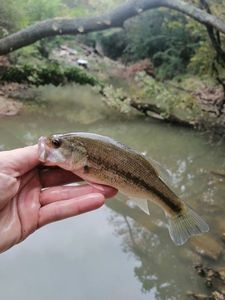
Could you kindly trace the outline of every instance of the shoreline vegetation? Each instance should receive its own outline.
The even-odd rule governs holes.
[[[157,1],[151,0],[129,1],[125,3],[119,0],[110,0],[103,9],[101,1],[83,2],[79,0],[74,4],[69,1],[54,0],[50,3],[30,1],[28,6],[27,0],[22,0],[20,9],[15,9],[14,0],[10,0],[6,5],[0,6],[0,54],[5,56],[0,57],[0,77],[3,86],[5,81],[37,86],[45,84],[61,85],[74,83],[85,84],[90,84],[98,89],[104,103],[108,104],[109,110],[116,109],[122,114],[126,115],[132,110],[146,117],[154,118],[172,124],[224,134],[225,122],[225,40],[224,5],[222,0],[217,3],[200,0],[173,1],[167,0]]]
[[[36,87],[48,84],[58,86],[74,84],[93,86],[98,91],[102,101],[108,106],[108,109],[116,110],[124,115],[128,115],[131,110],[135,111],[145,117],[153,118],[174,125],[215,132],[219,134],[223,134],[225,126],[224,92],[222,87],[216,83],[216,81],[207,76],[201,78],[193,75],[185,75],[162,81],[158,80],[155,75],[156,71],[152,63],[149,59],[145,59],[125,65],[120,61],[111,59],[96,51],[96,49],[81,43],[71,42],[56,46],[50,51],[48,59],[40,57],[35,58],[32,63],[27,63],[27,56],[23,57],[15,64],[10,61],[10,56],[2,56],[0,62],[0,77],[1,81],[0,88],[1,97],[0,116],[10,116],[18,114],[26,101],[19,101],[24,98],[32,100],[33,95],[31,91]],[[85,64],[79,65],[80,56]]]
[[[107,104],[109,110],[115,110],[126,116],[132,111],[144,117],[153,118],[164,122],[186,127],[215,132],[223,136],[225,125],[225,39],[224,6],[222,0],[217,3],[200,0],[172,1],[168,0],[156,1],[151,0],[129,1],[125,3],[119,0],[110,0],[103,10],[100,1],[84,2],[78,0],[76,4],[61,0],[54,0],[48,4],[31,0],[28,5],[27,0],[22,0],[20,9],[15,11],[14,0],[10,0],[2,9],[0,3],[0,55],[0,79],[2,87],[9,82],[15,82],[31,87],[51,84],[56,86],[74,84],[89,84],[99,91],[102,101]]]

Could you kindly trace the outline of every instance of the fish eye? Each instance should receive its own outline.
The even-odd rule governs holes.
[[[59,148],[61,146],[62,142],[59,138],[53,138],[55,139],[51,139],[53,140],[51,141],[53,146],[56,148]]]

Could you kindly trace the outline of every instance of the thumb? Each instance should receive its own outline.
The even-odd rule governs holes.
[[[30,170],[32,169],[39,164],[38,153],[38,147],[39,146],[35,145],[34,146],[30,146],[23,148],[7,151],[0,152],[0,169],[2,173],[7,174],[11,176],[16,177],[20,176],[26,173]]]
[[[9,200],[14,197],[17,192],[19,188],[19,181],[17,181],[17,179],[5,174],[0,173],[0,210],[4,207]]]

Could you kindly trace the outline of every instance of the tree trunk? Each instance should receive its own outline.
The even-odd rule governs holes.
[[[126,3],[121,5],[109,12],[100,16],[71,19],[67,18],[55,18],[39,22],[16,33],[10,35],[0,40],[0,55],[3,55],[29,45],[43,38],[58,35],[70,35],[83,34],[95,31],[105,30],[109,28],[123,27],[124,22],[128,19],[133,17],[147,10],[161,7],[165,7],[176,10],[189,16],[199,22],[205,25],[211,25],[220,32],[225,33],[225,22],[214,16],[181,0],[131,0]]]

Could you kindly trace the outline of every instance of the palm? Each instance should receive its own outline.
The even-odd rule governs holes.
[[[12,196],[11,201],[8,201],[5,206],[1,209],[0,214],[0,230],[1,242],[5,241],[4,242],[4,249],[0,249],[3,251],[7,249],[13,245],[21,241],[38,228],[40,206],[41,208],[40,199],[41,185],[36,170],[33,174],[32,178],[28,179],[31,174],[26,174],[21,180],[14,183],[14,186],[12,186]],[[19,192],[14,196],[14,187],[19,186]]]
[[[0,181],[0,252],[4,251],[23,240],[33,232],[42,226],[55,221],[80,214],[100,207],[104,202],[105,197],[113,196],[117,191],[109,187],[99,186],[94,187],[89,185],[73,186],[65,186],[65,184],[80,180],[77,176],[67,171],[58,168],[38,170],[38,160],[35,146],[2,153],[0,153]],[[9,154],[11,155],[9,160]],[[25,160],[23,159],[23,153]]]

